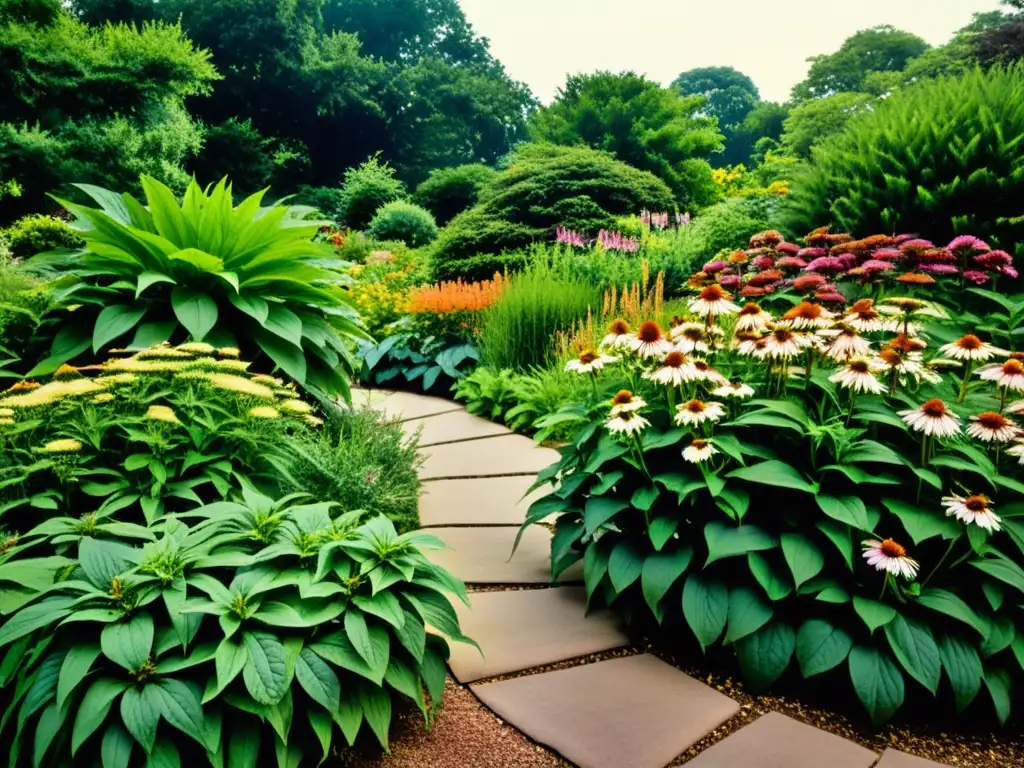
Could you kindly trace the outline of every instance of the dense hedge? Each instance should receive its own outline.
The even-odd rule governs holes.
[[[509,167],[484,188],[478,204],[456,217],[441,232],[433,250],[433,265],[436,278],[487,276],[492,273],[501,260],[475,259],[471,270],[466,269],[465,260],[484,254],[495,254],[524,247],[534,240],[550,237],[558,225],[595,234],[599,229],[614,227],[615,217],[644,209],[673,210],[673,198],[670,189],[653,175],[618,162],[605,153],[585,148],[534,144],[523,147],[512,157]]]
[[[498,174],[493,168],[480,164],[467,164],[459,166],[434,170],[416,189],[413,199],[418,204],[431,211],[440,225],[445,225],[457,215],[473,206],[477,201],[482,188]]]

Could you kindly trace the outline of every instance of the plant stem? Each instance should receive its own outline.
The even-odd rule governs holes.
[[[922,587],[926,585],[935,574],[949,556],[960,537],[959,535],[951,541],[949,546],[938,562],[928,575],[921,583]]]
[[[964,402],[966,396],[969,378],[971,373],[972,364],[972,360],[968,360],[966,364],[964,376],[957,401],[958,404]]]

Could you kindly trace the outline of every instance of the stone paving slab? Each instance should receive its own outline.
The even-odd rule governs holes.
[[[773,712],[765,715],[702,752],[686,764],[686,768],[823,768],[872,768],[878,758],[876,753],[846,739],[800,722],[781,714]]]
[[[463,410],[462,406],[450,400],[405,392],[395,392],[384,399],[375,407],[384,412],[388,417],[397,418],[403,421]]]
[[[463,477],[476,477],[527,474],[534,475],[560,458],[557,451],[539,446],[530,439],[520,435],[511,434],[491,438],[429,447],[419,451],[426,458],[420,472],[420,480]]]
[[[420,429],[419,446],[429,446],[501,435],[513,434],[506,427],[460,410],[442,414],[405,421],[402,425],[404,431],[411,436]]]
[[[430,551],[426,553],[431,561],[441,566],[468,584],[550,584],[550,558],[551,532],[542,526],[535,525],[526,529],[513,557],[512,552],[518,527],[442,527],[430,529],[430,533],[445,542],[451,549]],[[578,562],[559,575],[558,582],[583,581],[582,562]]]
[[[355,388],[351,388],[351,395],[352,407],[357,409],[364,408],[379,408],[383,403],[385,399],[395,393],[391,390]]]
[[[470,593],[471,609],[460,603],[454,603],[463,633],[479,643],[483,656],[471,645],[453,643],[449,664],[455,678],[464,683],[553,663],[626,645],[630,642],[610,613],[596,613],[586,617],[584,589],[575,587],[558,587],[549,589]]]
[[[428,481],[422,485],[419,503],[420,523],[422,527],[453,525],[520,525],[525,519],[528,508],[533,501],[549,492],[549,487],[539,488],[527,497],[523,498],[536,479],[532,475],[521,476]]]
[[[738,705],[729,698],[654,657],[646,654],[611,660],[489,684],[474,685],[471,690],[492,710],[536,741],[550,747],[581,768],[662,768],[687,748],[740,711]]]
[[[951,767],[922,758],[897,751],[888,748],[883,754],[881,759],[874,768],[951,768]]]

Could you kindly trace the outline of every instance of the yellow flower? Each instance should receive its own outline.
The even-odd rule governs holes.
[[[110,393],[105,392],[97,395],[92,398],[92,402],[99,404],[109,402],[114,399],[114,395]]]
[[[215,349],[213,346],[204,342],[189,342],[178,346],[177,349],[180,351],[193,354],[201,354],[208,355],[214,353]]]
[[[259,406],[251,408],[248,412],[249,415],[255,418],[270,419],[275,419],[280,417],[280,414],[278,410],[269,406]]]
[[[13,419],[12,418],[8,418],[4,417],[6,418],[0,418],[0,425],[6,426],[7,425],[12,425],[15,423]]]
[[[152,359],[188,359],[192,356],[188,353],[164,346],[157,346],[140,352],[133,359],[145,360]]]
[[[313,409],[309,404],[301,400],[295,399],[291,399],[281,402],[281,407],[292,412],[302,414],[308,414],[312,413]]]
[[[314,416],[310,415],[303,416],[303,420],[312,426],[316,427],[323,424],[323,420]]]
[[[273,390],[262,384],[239,375],[220,373],[210,373],[205,376],[215,387],[265,399],[275,399]]]
[[[109,361],[105,366],[108,371],[118,371],[138,373],[159,373],[180,371],[192,363],[187,359],[155,360],[142,360],[137,357]]]
[[[233,347],[226,347],[218,349],[218,354],[223,357],[234,358],[240,357],[240,349]]]
[[[151,405],[147,411],[146,418],[174,424],[180,424],[179,420],[172,409],[170,407],[158,405]]]
[[[257,374],[250,379],[255,382],[277,387],[281,387],[285,384],[281,379],[265,374]]]
[[[49,442],[36,450],[47,453],[70,453],[79,452],[83,447],[80,441],[72,439],[58,439]]]
[[[65,364],[60,365],[53,375],[53,379],[59,379],[80,376],[78,369],[65,363]]]
[[[9,418],[14,416],[14,410],[10,408],[0,408],[0,417],[5,418]]]
[[[136,381],[138,377],[134,374],[130,373],[113,374],[97,377],[96,382],[105,386],[130,384]]]
[[[54,381],[19,394],[10,395],[0,400],[0,407],[23,408],[47,405],[64,398],[94,393],[103,390],[103,385],[93,380],[84,378],[70,380]]]

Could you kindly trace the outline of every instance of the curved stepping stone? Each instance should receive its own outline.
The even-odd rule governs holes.
[[[662,768],[683,751],[737,713],[740,707],[729,698],[653,656],[644,654],[472,687],[473,692],[492,710],[536,741],[550,747],[581,768]],[[761,768],[767,768],[768,763],[756,763]]]
[[[420,480],[513,475],[522,474],[535,475],[541,470],[559,460],[560,456],[557,451],[539,446],[530,439],[515,433],[479,440],[433,446],[420,451],[425,460],[420,472]]]
[[[404,431],[410,436],[419,431],[419,446],[427,446],[457,442],[500,435],[511,434],[511,430],[494,422],[472,415],[462,410],[405,421],[402,425]]]
[[[538,489],[528,497],[522,498],[535,481],[533,475],[522,476],[445,480],[423,483],[419,502],[419,512],[421,527],[452,525],[520,525],[525,519],[529,505],[548,491],[544,488]]]
[[[512,551],[518,527],[467,527],[433,528],[430,533],[445,542],[451,549],[430,551],[426,553],[431,561],[443,567],[468,584],[550,584],[550,549],[552,536],[548,529],[534,525],[525,530],[513,557]],[[582,563],[576,563],[559,575],[558,581],[583,581]]]
[[[689,768],[822,768],[872,768],[878,758],[875,752],[838,736],[774,712],[765,715],[714,745],[685,764]]]
[[[875,768],[951,768],[951,767],[922,758],[907,754],[891,749],[886,749]]]
[[[476,593],[470,595],[472,609],[459,602],[454,603],[463,633],[479,644],[483,655],[471,646],[458,643],[452,645],[449,662],[453,675],[461,682],[466,683],[628,645],[629,640],[609,613],[585,614],[585,597],[583,588],[563,587],[551,589]]]
[[[375,407],[389,417],[405,421],[440,414],[463,410],[462,406],[452,401],[448,400],[405,392],[395,392],[381,401]]]

